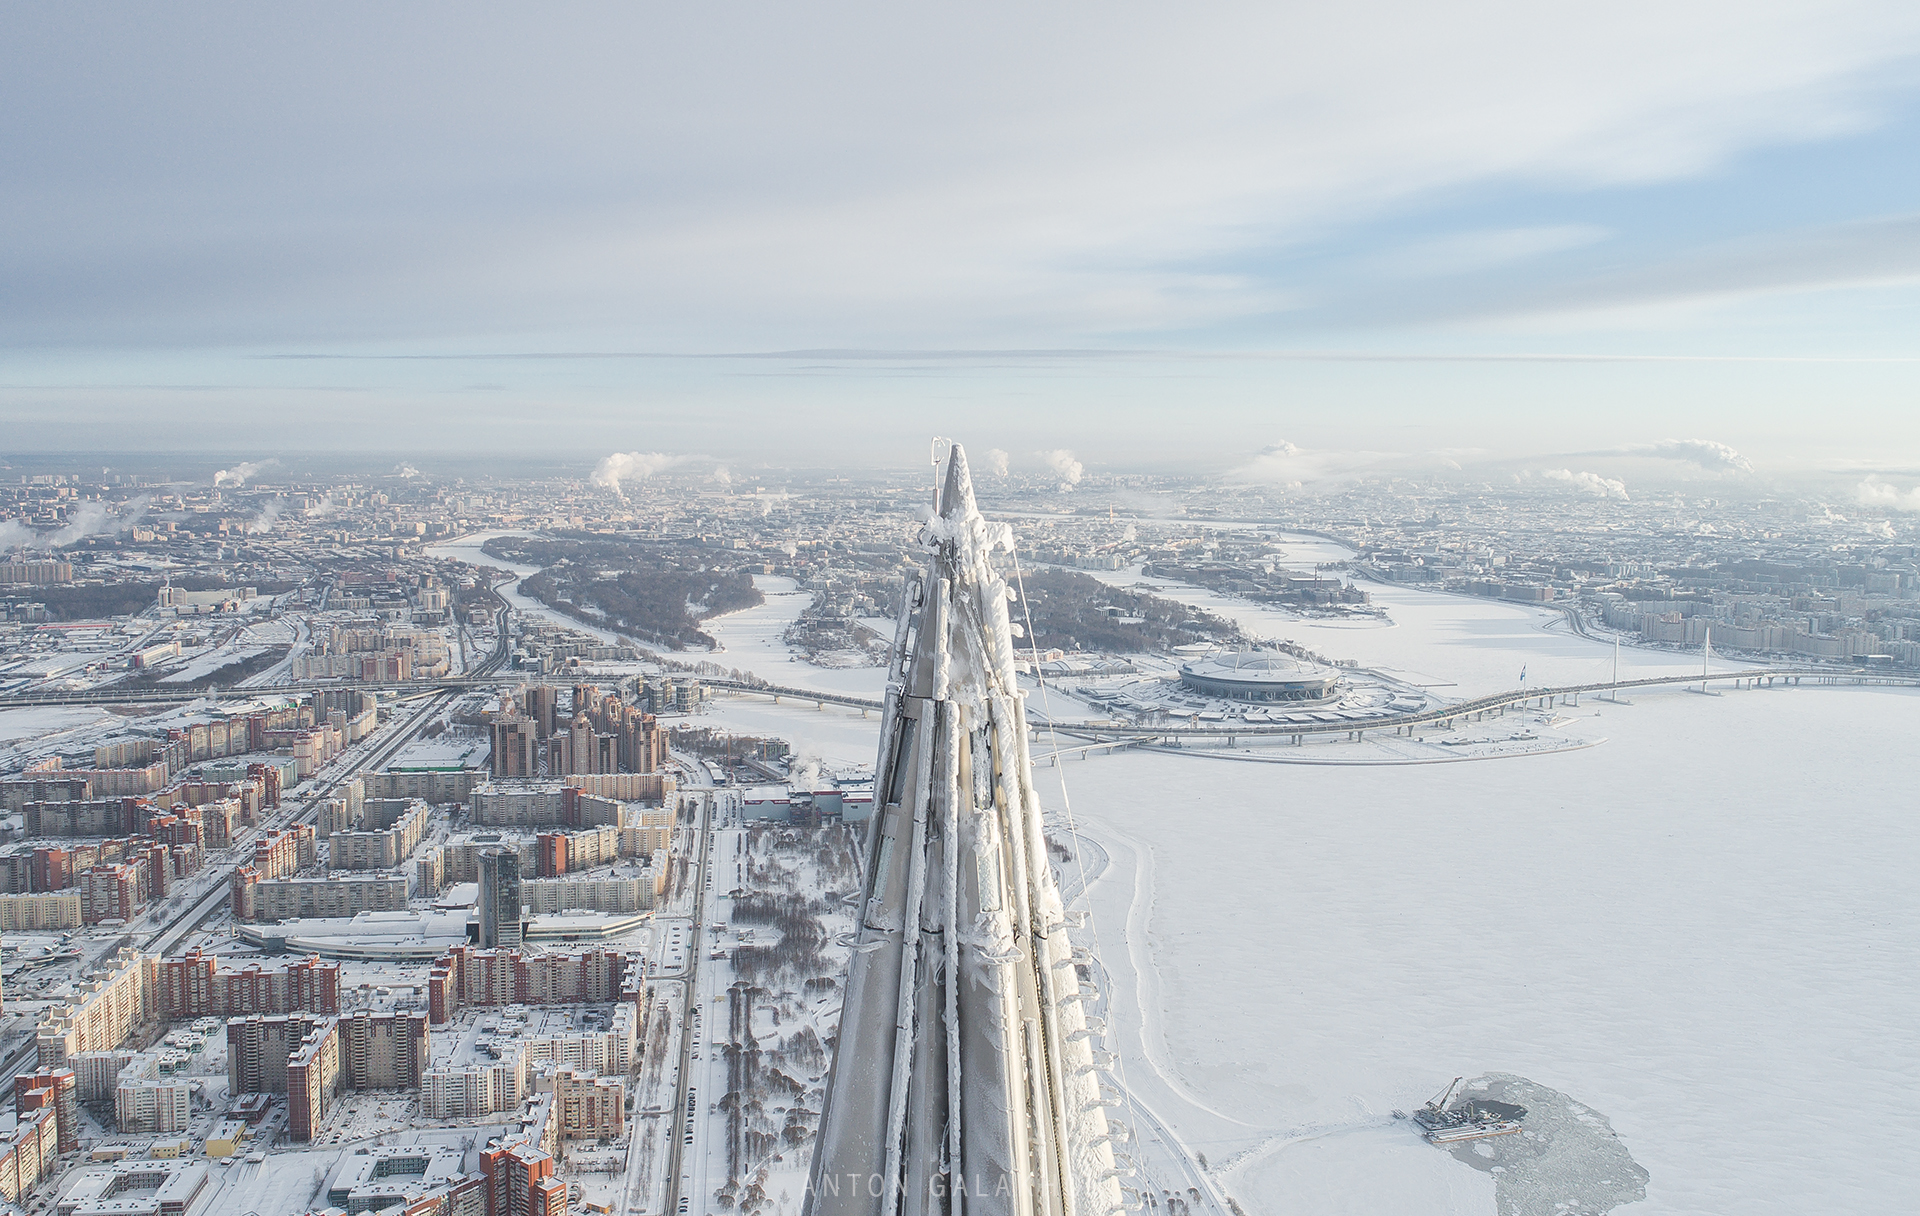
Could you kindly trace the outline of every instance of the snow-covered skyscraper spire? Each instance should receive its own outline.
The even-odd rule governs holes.
[[[1032,776],[1022,696],[1015,683],[1007,588],[991,557],[1012,546],[1011,530],[979,516],[963,451],[956,443],[948,452],[935,516],[927,526],[928,567],[907,594],[896,633],[880,742],[864,901],[807,1199],[807,1216],[1104,1216],[1123,1206],[1064,910],[1048,863]]]

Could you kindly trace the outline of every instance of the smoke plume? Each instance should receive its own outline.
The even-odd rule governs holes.
[[[1545,479],[1566,484],[1576,490],[1618,500],[1629,500],[1626,484],[1620,480],[1607,478],[1585,471],[1576,472],[1566,469],[1542,470],[1538,475]]]
[[[1907,512],[1920,512],[1920,486],[1903,492],[1896,487],[1871,476],[1859,483],[1855,493],[1858,503],[1867,506]]]
[[[811,754],[805,754],[795,758],[789,765],[789,786],[794,789],[813,790],[820,782],[823,775],[823,767],[821,757]]]
[[[227,486],[242,487],[266,468],[279,463],[276,458],[258,462],[242,462],[229,469],[224,469],[216,472],[213,484],[217,487]]]
[[[986,451],[985,456],[988,467],[993,474],[1000,477],[1008,476],[1010,464],[1010,457],[1008,452],[996,448]]]
[[[52,547],[67,547],[91,535],[119,533],[145,514],[149,499],[145,495],[126,502],[118,513],[114,511],[106,504],[98,501],[88,501],[81,504],[65,525],[48,536],[45,543]]]
[[[249,525],[249,531],[258,534],[268,533],[272,531],[285,506],[284,500],[276,497],[265,504],[260,513]]]
[[[589,479],[591,484],[608,489],[624,500],[625,496],[620,483],[630,480],[642,480],[684,463],[687,458],[663,453],[611,453],[596,466]]]
[[[12,519],[0,520],[0,550],[33,545],[37,540],[39,535],[16,519]]]
[[[1064,486],[1071,486],[1079,483],[1084,473],[1084,466],[1075,457],[1072,451],[1064,449],[1041,452],[1041,457],[1047,465],[1060,479]]]

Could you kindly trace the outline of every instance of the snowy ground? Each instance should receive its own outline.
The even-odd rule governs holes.
[[[810,703],[799,705],[788,702],[777,705],[763,697],[717,694],[704,717],[692,720],[698,724],[720,726],[738,733],[788,739],[797,757],[818,758],[827,768],[837,771],[857,765],[875,764],[880,713],[874,711],[863,718],[860,712],[829,705],[815,711]]]
[[[192,658],[184,666],[160,679],[161,684],[186,683],[210,675],[228,666],[248,660],[266,652],[269,647],[240,645],[237,637]]]
[[[65,707],[50,706],[0,710],[0,744],[12,743],[116,720],[113,715],[94,707]]]
[[[1909,1014],[1920,956],[1920,896],[1908,879],[1920,849],[1907,778],[1889,751],[1920,726],[1920,694],[1806,689],[1704,698],[1674,692],[1603,710],[1609,745],[1551,756],[1471,765],[1346,769],[1211,765],[1126,753],[1064,768],[1077,814],[1115,862],[1092,888],[1104,959],[1122,991],[1119,1044],[1157,1111],[1213,1163],[1232,1162],[1228,1188],[1249,1212],[1491,1212],[1491,1186],[1435,1167],[1456,1165],[1387,1116],[1418,1105],[1456,1075],[1498,1070],[1523,1074],[1597,1108],[1651,1175],[1645,1212],[1914,1210],[1920,1184],[1899,1162],[1920,1122],[1910,1099],[1920,1076],[1920,1029]]]
[[[1901,1164],[1919,1127],[1920,1027],[1911,1014],[1920,966],[1920,834],[1903,757],[1920,722],[1920,692],[1807,687],[1711,696],[1674,689],[1563,709],[1558,734],[1605,741],[1589,748],[1467,764],[1344,766],[1233,763],[1186,754],[1125,752],[1040,771],[1041,796],[1057,811],[1063,777],[1080,821],[1112,861],[1092,884],[1100,952],[1112,977],[1125,1085],[1198,1154],[1247,1213],[1494,1214],[1494,1177],[1422,1142],[1390,1111],[1415,1108],[1459,1074],[1518,1073],[1595,1109],[1650,1176],[1638,1213],[1764,1213],[1920,1210],[1920,1180]],[[1400,588],[1372,588],[1395,622],[1374,628],[1315,624],[1173,585],[1167,592],[1333,654],[1420,675],[1451,697],[1512,687],[1523,666],[1534,684],[1605,676],[1613,648],[1570,635],[1558,612]],[[714,712],[743,730],[786,734],[805,750],[867,760],[876,724],[845,712],[727,699]],[[1689,669],[1697,658],[1625,649],[1622,674]]]
[[[845,970],[854,916],[837,903],[811,909],[819,918],[823,943],[816,957],[740,970],[742,960],[702,962],[700,983],[707,1024],[702,1045],[694,1051],[693,1078],[702,1112],[685,1188],[710,1211],[739,1210],[773,1216],[798,1216],[810,1156],[804,1145],[816,1128],[829,1058],[825,1046],[837,1032],[841,994],[837,979]],[[781,929],[722,894],[738,886],[794,907],[816,903],[825,892],[851,892],[858,884],[852,834],[838,827],[790,828],[781,824],[752,831],[726,827],[715,833],[704,947],[779,951]],[[726,932],[717,934],[713,922],[731,916]]]

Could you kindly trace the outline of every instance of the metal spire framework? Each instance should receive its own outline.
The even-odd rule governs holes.
[[[1048,862],[1032,775],[1022,692],[1016,687],[1008,586],[993,569],[992,554],[1012,547],[1011,530],[979,516],[963,451],[956,443],[948,452],[934,514],[922,537],[931,552],[924,575],[907,590],[896,633],[882,725],[861,917],[807,1197],[808,1216],[1106,1216],[1124,1203],[1065,912]]]

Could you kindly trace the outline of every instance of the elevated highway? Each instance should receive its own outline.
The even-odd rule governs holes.
[[[1424,725],[1450,726],[1456,719],[1475,718],[1516,706],[1550,707],[1558,701],[1595,693],[1665,686],[1700,686],[1703,691],[1714,685],[1748,688],[1802,685],[1920,687],[1920,674],[1810,667],[1753,668],[1747,670],[1649,677],[1573,685],[1516,689],[1469,699],[1410,714],[1327,721],[1271,723],[1238,722],[1166,724],[1054,724],[1056,733],[1085,740],[1142,744],[1183,740],[1315,735],[1342,733],[1358,738],[1368,732],[1388,729],[1400,734]]]
[[[1398,733],[1429,724],[1449,725],[1455,720],[1537,702],[1544,709],[1558,700],[1587,694],[1665,686],[1769,687],[1783,684],[1920,687],[1920,673],[1803,665],[1751,668],[1702,674],[1677,674],[1559,686],[1512,689],[1412,713],[1355,720],[1268,723],[1171,721],[1149,723],[1055,724],[1055,732],[1100,746],[1191,738],[1357,734],[1384,729]],[[301,696],[313,691],[349,687],[401,696],[497,689],[534,679],[528,674],[499,670],[507,655],[503,647],[471,674],[434,680],[351,683],[309,680],[265,688],[219,687],[190,690],[108,688],[27,693],[0,698],[0,709],[15,707],[179,703],[202,699]],[[881,710],[881,701],[852,694],[760,682],[699,676],[703,686],[740,695],[860,710],[864,714]]]

